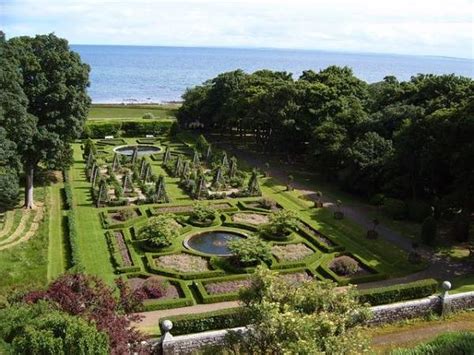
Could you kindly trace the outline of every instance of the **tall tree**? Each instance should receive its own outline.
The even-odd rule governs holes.
[[[87,116],[90,100],[86,90],[89,85],[89,65],[82,63],[80,55],[70,50],[67,40],[57,37],[53,34],[30,37],[23,36],[10,39],[6,47],[6,57],[18,67],[22,77],[21,86],[28,100],[27,112],[34,117],[34,129],[27,131],[17,131],[17,136],[24,136],[25,140],[19,148],[26,178],[25,207],[30,208],[34,207],[33,190],[33,181],[34,173],[40,163],[49,168],[63,168],[70,162],[71,154],[70,143],[81,135]]]

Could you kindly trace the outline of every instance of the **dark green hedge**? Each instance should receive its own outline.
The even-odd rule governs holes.
[[[71,253],[71,266],[81,268],[82,264],[80,260],[80,254],[78,248],[78,239],[76,223],[75,215],[74,210],[67,210],[67,222],[68,238],[69,246]]]
[[[364,303],[370,303],[372,306],[397,302],[408,300],[421,298],[429,296],[437,292],[438,286],[438,282],[434,279],[425,279],[410,283],[364,290],[359,291],[359,300]]]
[[[241,326],[245,326],[248,322],[249,316],[240,308],[233,308],[199,314],[183,315],[161,318],[159,323],[167,319],[172,321],[173,325],[172,334],[175,335],[189,334],[213,330],[233,328]]]
[[[86,123],[86,127],[83,134],[84,138],[103,138],[110,135],[116,137],[122,135],[128,137],[144,136],[148,134],[159,135],[167,132],[172,123],[171,121],[151,121],[147,122],[135,121],[118,122],[114,121],[90,121]]]

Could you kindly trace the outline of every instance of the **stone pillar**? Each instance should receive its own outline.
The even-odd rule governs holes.
[[[163,334],[161,338],[162,354],[165,355],[170,355],[174,353],[174,348],[172,344],[173,337],[170,332],[170,331],[173,327],[173,323],[169,320],[164,320],[161,324],[161,328]]]
[[[441,296],[440,295],[441,301],[441,315],[443,316],[447,315],[452,312],[451,311],[451,307],[449,297],[449,291],[452,287],[451,283],[448,281],[444,281],[442,284],[443,292]]]

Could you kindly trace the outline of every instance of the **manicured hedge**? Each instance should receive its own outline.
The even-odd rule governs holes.
[[[299,221],[301,222],[298,233],[315,245],[320,249],[326,253],[330,253],[338,251],[343,251],[345,248],[332,240],[331,238],[326,235],[321,233],[311,226],[303,221]],[[311,231],[312,231],[316,234],[320,235],[321,237],[330,241],[332,245],[329,245],[319,240]]]
[[[69,246],[71,253],[71,266],[78,268],[82,268],[82,264],[80,260],[80,254],[78,244],[78,237],[74,210],[67,210],[67,218],[68,238]]]
[[[438,282],[434,279],[425,279],[405,284],[396,285],[372,289],[362,290],[358,292],[360,301],[364,303],[370,303],[372,306],[397,302],[408,300],[421,298],[429,296],[437,292]]]
[[[97,145],[108,146],[125,145],[126,143],[126,141],[124,139],[120,138],[116,138],[112,139],[101,139],[96,143]],[[108,154],[108,152],[104,151],[105,154]]]
[[[142,222],[147,219],[146,215],[142,213],[142,211],[138,208],[133,208],[137,212],[137,216],[130,219],[126,221],[114,223],[108,216],[108,214],[119,211],[121,209],[108,209],[110,210],[100,212],[99,215],[102,225],[104,229],[121,229],[129,227],[138,222]]]
[[[151,121],[147,122],[135,121],[118,122],[114,121],[90,121],[86,123],[86,127],[83,134],[85,138],[103,138],[110,135],[115,137],[120,136],[122,132],[124,136],[131,137],[144,136],[148,134],[158,135],[161,133],[166,133],[171,125],[173,121]]]
[[[191,314],[160,318],[160,323],[167,319],[172,321],[173,325],[172,334],[175,335],[189,334],[213,330],[233,328],[247,325],[249,317],[246,314],[242,308],[232,308],[199,314]]]

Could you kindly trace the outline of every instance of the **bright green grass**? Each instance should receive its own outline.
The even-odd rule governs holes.
[[[158,119],[174,119],[176,109],[176,105],[102,105],[99,104],[91,106],[88,118],[92,120],[111,119],[141,119],[145,113],[151,113]]]
[[[449,292],[454,293],[458,293],[465,292],[474,291],[474,275],[466,275],[468,276],[463,276],[455,278],[452,282],[452,285],[453,289]]]
[[[49,188],[50,194],[49,225],[49,237],[48,260],[48,280],[52,280],[54,279],[65,271],[67,267],[66,244],[64,233],[63,214],[61,196],[61,192],[64,185],[63,183],[57,183]]]
[[[114,278],[114,272],[113,267],[110,261],[110,256],[106,242],[104,231],[102,230],[98,214],[99,210],[92,206],[92,200],[90,194],[90,183],[86,180],[80,148],[78,144],[74,144],[74,163],[70,171],[70,176],[74,199],[74,207],[76,215],[77,230],[80,237],[78,241],[78,246],[81,251],[81,260],[87,273],[96,275],[111,283]]]
[[[34,237],[27,242],[21,243],[16,246],[6,250],[0,251],[0,268],[1,272],[0,295],[11,294],[12,290],[34,289],[43,287],[47,282],[48,250],[48,235],[49,233],[48,218],[45,218]],[[47,193],[45,188],[40,187],[35,189],[36,199],[43,202],[47,197]],[[27,224],[27,228],[31,224],[31,220]]]

